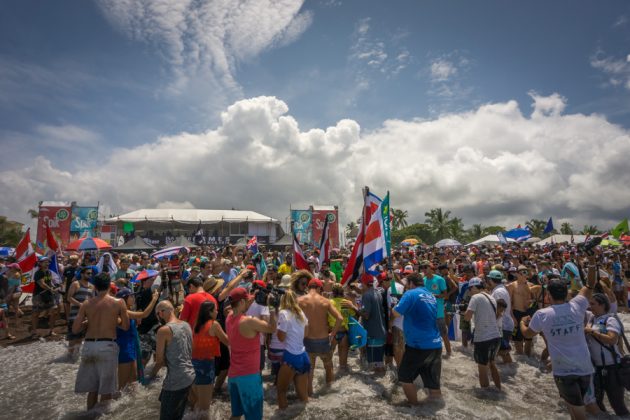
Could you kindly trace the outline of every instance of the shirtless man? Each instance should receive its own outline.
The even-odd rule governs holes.
[[[330,299],[332,296],[332,292],[333,286],[336,282],[335,274],[332,272],[330,270],[327,262],[324,262],[320,271],[319,276],[322,281],[324,286],[323,289],[323,296]]]
[[[517,325],[519,325],[521,319],[529,314],[531,304],[534,300],[534,294],[531,288],[532,286],[527,280],[529,275],[529,271],[526,266],[520,265],[517,270],[516,275],[516,281],[507,286],[512,305],[512,311]],[[525,354],[531,357],[532,347],[532,340],[524,338],[519,328],[516,329],[513,339],[516,350],[516,354]],[[523,339],[526,343],[523,349]]]
[[[117,383],[118,349],[116,342],[116,326],[126,331],[129,327],[129,320],[124,300],[113,298],[109,293],[111,277],[105,272],[96,277],[94,284],[97,296],[82,303],[72,327],[72,334],[79,334],[87,323],[81,362],[75,384],[75,392],[80,393],[87,392],[87,410],[92,409],[96,404],[100,394],[102,402],[110,400],[118,388]],[[121,323],[117,324],[120,317]]]
[[[307,334],[304,339],[304,344],[310,360],[311,366],[308,383],[308,392],[311,397],[313,393],[312,380],[317,357],[321,358],[325,368],[327,385],[331,384],[334,380],[334,375],[332,357],[331,341],[336,336],[337,332],[341,326],[343,319],[341,315],[330,301],[321,295],[324,285],[320,279],[314,278],[308,282],[308,294],[302,296],[298,299],[298,303],[308,319],[308,329]],[[328,313],[335,319],[335,326],[329,332],[328,319]]]

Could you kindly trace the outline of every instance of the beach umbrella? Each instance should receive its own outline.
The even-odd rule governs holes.
[[[630,245],[630,235],[623,235],[620,237],[620,241],[625,245]]]
[[[108,250],[112,248],[110,244],[98,238],[89,237],[76,240],[72,242],[67,246],[66,250],[71,251],[101,250]]]
[[[156,270],[146,269],[132,277],[131,282],[137,283],[149,278],[158,276],[160,272]]]
[[[462,246],[462,244],[456,240],[452,239],[442,239],[435,244],[435,247],[439,247],[439,248],[443,247],[447,247]]]
[[[182,252],[189,253],[190,251],[191,250],[187,247],[183,246],[171,246],[173,247],[168,247],[161,250],[155,252],[151,254],[151,257],[155,258],[160,259],[160,258],[169,257],[172,255],[177,255]]]
[[[414,238],[407,238],[409,239],[404,239],[401,243],[401,245],[406,246],[410,246],[417,245],[420,241]]]

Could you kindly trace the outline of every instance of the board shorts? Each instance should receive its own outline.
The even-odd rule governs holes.
[[[401,364],[398,370],[398,380],[403,383],[413,383],[418,376],[420,375],[425,388],[436,390],[440,389],[441,370],[442,356],[441,358],[442,349],[418,349],[406,345],[405,350]]]
[[[513,313],[516,320],[516,325],[514,330],[512,339],[516,342],[520,342],[524,340],[527,341],[531,341],[531,339],[526,339],[522,334],[520,327],[520,323],[521,319],[528,315],[528,312],[522,312],[517,310],[513,310]]]
[[[142,359],[147,359],[151,357],[155,353],[156,349],[156,331],[159,326],[157,325],[145,334],[139,334],[141,354]]]
[[[509,330],[503,330],[502,333],[503,334],[501,340],[500,346],[500,350],[511,350],[510,341],[513,332]]]
[[[228,378],[228,387],[230,396],[231,412],[231,416],[236,417],[244,416],[248,420],[261,420],[263,413],[263,393],[262,376],[258,373],[248,375],[232,377]]]
[[[341,343],[342,339],[347,336],[347,331],[338,331],[335,336],[335,341],[336,339],[337,343]]]
[[[195,371],[195,376],[194,385],[210,385],[214,383],[215,379],[215,362],[214,358],[204,360],[192,359],[192,364]]]
[[[306,352],[296,355],[284,350],[283,355],[283,361],[282,363],[287,365],[294,370],[297,375],[301,375],[309,372],[311,367],[310,360]]]
[[[82,348],[80,365],[77,374],[75,385],[75,393],[95,392],[101,395],[115,393],[118,389],[117,371],[118,365],[118,356],[119,348],[115,341],[85,341]]]
[[[160,406],[160,420],[165,419],[180,419],[183,417],[188,400],[188,396],[191,386],[189,386],[182,389],[173,391],[162,389],[159,396]]]
[[[332,363],[332,354],[330,342],[327,336],[326,338],[316,339],[304,338],[304,343],[306,351],[308,354],[311,366],[314,367],[317,357],[321,358],[324,365]]]
[[[497,337],[497,338],[485,341],[479,342],[474,342],[474,359],[477,364],[484,366],[491,362],[494,362],[496,356],[499,350],[501,342],[501,338]]]
[[[554,375],[554,381],[561,397],[569,404],[575,406],[584,406],[584,398],[587,392],[591,382],[591,375],[578,375],[558,376]]]
[[[384,357],[385,343],[385,339],[376,338],[368,337],[366,349],[366,355],[368,363],[372,366],[376,367],[380,367],[384,365]]]
[[[37,295],[34,295],[32,299],[32,312],[41,312],[54,309],[57,307],[55,296],[51,296],[44,298],[41,293]]]

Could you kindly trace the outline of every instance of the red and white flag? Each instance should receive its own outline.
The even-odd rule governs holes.
[[[301,247],[294,231],[293,233],[293,247],[294,261],[295,267],[299,270],[309,270],[308,264],[305,258]]]
[[[52,232],[48,226],[46,226],[47,247],[56,253],[60,251],[59,246]]]
[[[21,260],[26,256],[31,254],[35,252],[34,251],[31,243],[30,234],[30,228],[28,228],[24,235],[16,247],[14,255],[17,261]]]
[[[33,293],[34,289],[34,284],[32,280],[37,267],[37,256],[33,249],[30,238],[30,229],[29,227],[16,247],[15,252],[15,257],[23,275],[28,278],[28,283],[22,286],[22,291],[25,293]]]
[[[319,269],[320,270],[324,262],[329,262],[330,258],[330,241],[329,235],[330,227],[328,217],[326,217],[319,248],[320,252],[318,261]]]

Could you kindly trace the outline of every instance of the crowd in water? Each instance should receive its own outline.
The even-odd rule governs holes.
[[[204,418],[218,395],[230,399],[231,417],[263,418],[263,376],[276,391],[278,410],[285,410],[290,404],[307,404],[313,393],[313,371],[319,359],[324,368],[326,384],[330,386],[338,375],[353,374],[348,358],[360,357],[362,367],[376,377],[393,371],[409,405],[442,400],[441,369],[453,359],[452,336],[461,341],[461,348],[472,347],[470,363],[477,366],[479,387],[502,392],[502,376],[496,364],[513,364],[523,357],[537,357],[552,377],[572,419],[607,410],[621,416],[629,414],[623,398],[628,385],[628,346],[617,312],[627,312],[629,304],[630,254],[627,248],[609,248],[555,244],[539,247],[516,244],[452,248],[421,247],[396,249],[375,276],[365,274],[351,284],[339,284],[350,253],[333,251],[329,261],[319,261],[318,250],[305,250],[309,269],[295,269],[289,250],[255,253],[239,247],[202,247],[156,260],[145,253],[130,254],[112,253],[61,256],[60,277],[50,271],[48,257],[39,260],[32,302],[32,336],[55,334],[39,328],[40,318],[47,318],[49,328],[61,317],[67,324],[68,357],[79,362],[74,391],[87,395],[87,410],[134,391],[137,382],[147,385],[163,377],[159,401],[161,419],[180,419],[187,411]],[[9,318],[22,316],[19,267],[9,259],[2,262],[0,281],[0,323],[3,336],[10,340]],[[544,341],[544,350],[534,355],[532,340],[538,334]],[[358,328],[366,340],[354,336]]]

